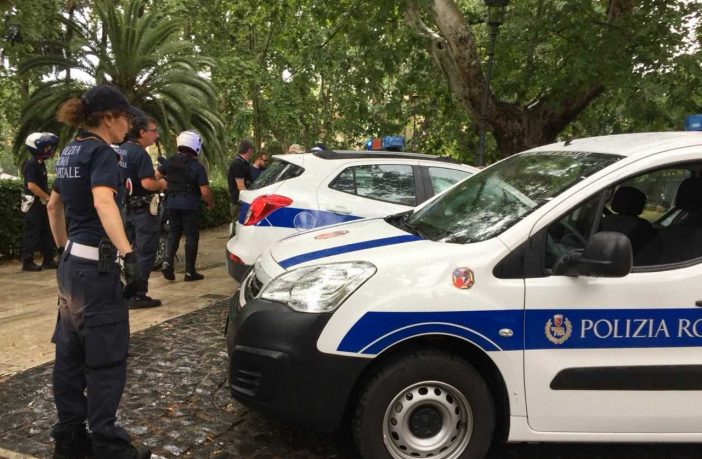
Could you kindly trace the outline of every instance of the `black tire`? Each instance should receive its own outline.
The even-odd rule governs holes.
[[[416,457],[431,457],[435,459],[483,459],[489,449],[495,426],[495,410],[491,392],[483,378],[474,367],[464,360],[447,352],[427,350],[413,353],[390,362],[377,370],[361,390],[360,397],[353,416],[352,425],[355,442],[364,459],[410,459]],[[422,443],[426,440],[435,443],[430,447]]]

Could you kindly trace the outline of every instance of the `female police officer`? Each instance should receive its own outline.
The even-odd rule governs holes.
[[[53,374],[54,397],[59,419],[51,431],[56,442],[54,459],[91,457],[129,459],[150,458],[150,450],[133,448],[125,430],[115,424],[117,410],[126,381],[126,362],[129,339],[128,309],[124,297],[133,295],[143,281],[136,258],[126,236],[115,197],[118,186],[118,159],[109,144],[121,141],[128,129],[130,117],[142,113],[130,105],[122,93],[113,86],[101,85],[92,88],[80,98],[71,98],[60,107],[57,116],[59,121],[81,129],[77,137],[63,149],[56,166],[56,178],[49,203],[49,218],[54,238],[62,254],[57,275],[59,290],[59,316],[52,341],[56,344],[56,357]],[[122,256],[126,284],[123,290],[116,258]],[[88,440],[85,429],[86,417],[92,434]]]

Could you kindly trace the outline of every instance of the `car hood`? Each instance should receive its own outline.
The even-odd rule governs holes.
[[[289,269],[308,264],[314,264],[348,260],[371,260],[376,257],[397,254],[397,250],[403,250],[407,244],[430,243],[413,234],[408,233],[387,223],[381,217],[327,227],[317,230],[307,232],[284,239],[272,247],[270,254],[275,262],[285,269]]]

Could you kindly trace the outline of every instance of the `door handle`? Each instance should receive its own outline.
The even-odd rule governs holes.
[[[345,215],[351,214],[351,210],[348,209],[342,206],[333,206],[326,208],[330,211],[336,214]]]
[[[695,305],[698,307],[702,307],[702,300],[698,300],[700,301],[696,301]]]

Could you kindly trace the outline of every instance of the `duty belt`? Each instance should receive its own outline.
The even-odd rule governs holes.
[[[150,205],[153,195],[144,195],[142,196],[131,196],[127,198],[127,203],[128,209],[133,210],[139,209],[144,207],[148,207]]]

